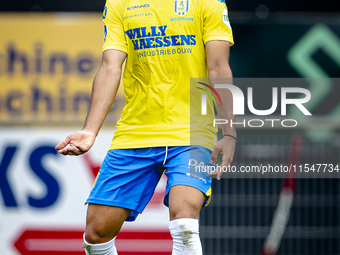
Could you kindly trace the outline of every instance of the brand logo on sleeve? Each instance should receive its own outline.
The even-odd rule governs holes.
[[[231,29],[231,25],[229,20],[228,11],[225,7],[223,10],[223,14],[222,18],[224,23],[226,24],[229,29]]]
[[[174,8],[175,13],[179,15],[179,16],[183,16],[187,14],[190,8],[190,0],[175,0],[174,5],[175,10]]]

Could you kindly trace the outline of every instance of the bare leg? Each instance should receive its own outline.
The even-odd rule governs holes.
[[[187,186],[180,185],[170,188],[169,197],[170,221],[183,218],[187,218],[198,219],[198,216],[203,204],[206,197],[201,191],[195,188]]]
[[[92,204],[88,205],[86,225],[85,236],[86,241],[91,244],[98,244],[107,242],[113,239],[117,235],[123,224],[125,220],[128,216],[130,214],[131,210],[123,208],[102,205]]]

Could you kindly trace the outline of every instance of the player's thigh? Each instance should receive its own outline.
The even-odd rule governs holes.
[[[170,220],[174,220],[184,218],[190,218],[197,219],[203,204],[206,199],[206,195],[201,191],[193,187],[182,185],[177,185],[172,187],[171,188],[169,194],[169,200]]]
[[[94,244],[97,243],[104,243],[109,241],[115,237],[118,233],[122,226],[125,220],[128,216],[130,214],[131,210],[119,207],[108,206],[104,205],[93,204],[89,204],[88,206],[86,222],[85,238],[87,242]]]

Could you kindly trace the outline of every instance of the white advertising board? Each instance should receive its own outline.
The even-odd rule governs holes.
[[[112,138],[113,130],[103,129],[98,136],[94,146],[86,156],[73,157],[59,155],[53,147],[74,130],[72,129],[20,128],[0,128],[0,239],[1,255],[19,255],[60,254],[84,254],[81,237],[85,227],[86,207],[84,203],[91,190],[94,181],[95,175],[109,147]],[[120,234],[121,238],[117,237],[117,245],[119,254],[162,254],[170,254],[172,242],[168,233],[168,210],[162,203],[166,180],[162,178],[151,202],[143,213],[135,222],[125,223]]]

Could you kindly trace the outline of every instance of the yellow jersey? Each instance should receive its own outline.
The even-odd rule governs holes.
[[[126,52],[127,56],[123,79],[126,104],[118,121],[110,149],[118,149],[169,146],[190,146],[190,78],[207,78],[208,74],[205,50],[205,45],[208,41],[219,40],[228,41],[233,45],[232,30],[229,21],[227,8],[224,0],[107,0],[103,15],[105,40],[103,50],[113,49]],[[210,134],[204,146],[213,149],[215,135]]]

